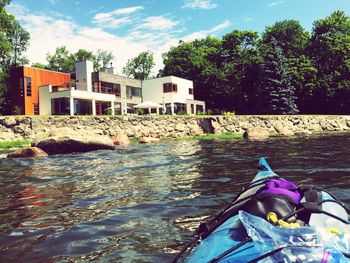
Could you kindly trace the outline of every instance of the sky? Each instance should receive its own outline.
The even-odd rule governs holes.
[[[299,20],[301,24],[306,30],[311,32],[313,23],[315,20],[324,18],[336,10],[341,10],[350,16],[350,0],[96,0],[13,0],[7,8],[8,12],[14,14],[19,22],[31,35],[30,45],[26,54],[31,63],[37,62],[46,63],[46,57],[48,53],[53,54],[56,48],[65,45],[72,53],[81,48],[95,52],[99,49],[112,51],[116,59],[112,63],[120,74],[127,61],[145,50],[153,52],[156,64],[154,74],[162,67],[162,54],[178,44],[179,40],[188,41],[198,38],[203,38],[209,35],[220,38],[224,35],[235,30],[252,30],[262,33],[267,26],[272,26],[275,22],[287,19]]]

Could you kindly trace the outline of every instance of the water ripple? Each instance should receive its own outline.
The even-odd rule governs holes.
[[[350,136],[334,136],[303,139],[273,139],[263,142],[252,142],[241,140],[185,141],[173,141],[151,145],[132,145],[126,148],[121,147],[113,151],[100,151],[88,153],[52,156],[38,159],[28,159],[0,160],[0,257],[2,262],[82,262],[99,260],[105,262],[169,262],[182,244],[190,239],[192,232],[200,223],[232,200],[236,193],[250,180],[256,171],[257,157],[267,156],[272,167],[285,178],[300,183],[317,184],[328,189],[346,202],[350,204],[350,168],[348,150],[350,143]]]

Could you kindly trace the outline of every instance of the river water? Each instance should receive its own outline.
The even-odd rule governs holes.
[[[189,140],[169,141],[151,145],[133,145],[113,151],[102,151],[80,154],[63,155],[37,159],[0,159],[0,262],[7,262],[170,262],[184,242],[190,239],[193,231],[199,223],[227,204],[256,173],[257,159],[261,156],[267,157],[272,168],[284,178],[300,183],[310,183],[326,188],[350,205],[350,135],[338,135],[333,137],[324,136],[301,139],[272,139],[262,142],[253,142],[242,140],[222,140],[200,141]]]

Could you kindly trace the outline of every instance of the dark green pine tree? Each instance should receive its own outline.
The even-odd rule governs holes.
[[[265,53],[264,60],[262,67],[262,75],[263,79],[262,81],[260,101],[261,99],[260,112],[268,114],[295,114],[299,112],[296,104],[295,89],[291,84],[291,81],[288,72],[288,66],[282,50],[278,45],[277,40],[272,40],[267,48],[267,52]]]

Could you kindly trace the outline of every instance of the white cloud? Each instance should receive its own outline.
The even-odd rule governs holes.
[[[182,8],[193,9],[213,9],[217,7],[217,4],[214,3],[209,0],[185,0],[185,2]]]
[[[175,27],[179,22],[161,17],[147,17],[142,25],[135,25],[133,30],[124,36],[110,33],[99,27],[91,27],[81,26],[71,19],[68,20],[58,15],[57,16],[33,14],[20,5],[12,5],[11,10],[20,21],[21,25],[31,34],[30,45],[26,53],[28,58],[32,62],[37,62],[46,63],[46,57],[47,53],[53,54],[58,46],[66,46],[70,52],[75,52],[80,48],[95,52],[100,49],[112,51],[116,59],[113,63],[120,74],[128,59],[135,57],[141,52],[149,50],[154,53],[154,57],[156,65],[153,71],[154,75],[163,67],[161,55],[169,50],[170,46],[176,46],[180,40],[189,41],[198,38],[203,38],[223,30],[231,25],[230,21],[225,21],[209,29],[196,32],[180,38],[181,31]],[[101,16],[100,14],[99,19],[108,19],[109,15]]]
[[[144,19],[143,23],[136,28],[139,29],[158,30],[169,30],[173,28],[177,25],[179,24],[179,22],[168,19],[162,16],[152,16]]]
[[[117,9],[111,12],[111,14],[116,15],[124,15],[133,13],[141,10],[145,8],[142,6],[134,6],[136,7],[132,7]]]
[[[131,7],[113,10],[113,11],[106,13],[98,13],[93,17],[92,22],[94,24],[100,27],[104,28],[108,28],[115,29],[130,23],[133,21],[132,17],[130,16],[131,14],[141,10],[145,8],[141,6],[134,6],[136,7]]]
[[[269,7],[273,7],[284,3],[286,1],[283,0],[281,1],[275,1],[270,3],[269,6]]]

